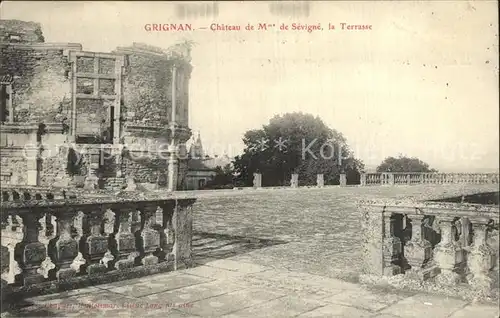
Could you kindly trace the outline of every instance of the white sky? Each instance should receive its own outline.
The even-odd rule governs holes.
[[[41,22],[46,42],[67,42],[82,43],[84,50],[109,52],[119,46],[140,42],[163,47],[184,39],[191,39],[198,43],[192,53],[194,68],[190,85],[190,126],[195,132],[200,130],[205,149],[212,153],[235,155],[243,148],[241,138],[246,130],[259,128],[275,114],[298,111],[319,115],[327,125],[342,132],[357,155],[369,166],[378,165],[386,156],[402,154],[416,156],[442,171],[474,171],[478,169],[497,169],[499,156],[498,24],[497,1],[460,1],[387,2],[363,1],[350,2],[311,2],[309,17],[291,18],[271,15],[267,2],[220,2],[218,18],[177,19],[174,8],[179,3],[144,2],[2,2],[1,18]],[[215,32],[200,29],[190,32],[145,32],[144,25],[148,23],[192,23],[195,28],[208,27],[213,22],[221,24],[292,23],[312,24],[321,23],[326,30],[328,23],[373,24],[373,31],[266,31]]]

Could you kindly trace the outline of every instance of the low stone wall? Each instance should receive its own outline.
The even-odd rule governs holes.
[[[46,293],[96,284],[148,274],[191,266],[192,214],[191,207],[195,199],[187,194],[166,194],[162,192],[126,192],[111,194],[105,191],[87,192],[83,190],[76,190],[70,193],[48,188],[27,187],[2,189],[1,206],[2,230],[2,295],[11,297],[20,294],[25,296],[35,294]]]
[[[470,184],[499,184],[499,173],[429,173],[411,172],[413,173],[395,172],[393,173],[387,172],[381,173],[365,173],[361,174],[361,186],[374,185],[403,185],[426,184],[461,184],[465,183]]]
[[[493,299],[498,298],[499,273],[498,268],[499,224],[498,205],[442,202],[420,202],[413,200],[379,200],[361,201],[359,207],[363,210],[362,231],[364,238],[364,259],[362,281],[370,283],[389,285],[394,287],[417,290],[423,290],[468,298]]]

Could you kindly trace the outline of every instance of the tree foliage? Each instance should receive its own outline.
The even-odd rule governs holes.
[[[424,162],[417,158],[411,157],[401,156],[401,154],[398,158],[392,157],[388,157],[376,168],[377,172],[437,172],[437,170],[429,168],[429,164]]]
[[[228,164],[223,167],[219,166],[218,166],[214,169],[216,174],[215,175],[213,179],[207,182],[207,184],[202,188],[207,189],[213,189],[232,188],[233,186],[233,170],[230,164]]]
[[[262,173],[262,182],[263,186],[288,185],[292,174],[299,173],[299,185],[312,185],[316,183],[317,174],[324,174],[325,185],[338,183],[341,170],[351,175],[351,182],[356,183],[359,178],[359,170],[364,167],[360,160],[355,159],[343,135],[339,132],[326,126],[320,118],[309,114],[297,113],[290,113],[273,117],[268,124],[259,129],[247,131],[244,136],[243,140],[245,147],[243,154],[235,158],[234,164],[238,185],[251,186],[254,172]]]

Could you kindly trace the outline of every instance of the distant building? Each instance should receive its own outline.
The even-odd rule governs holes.
[[[187,175],[186,173],[185,188],[187,190],[195,190],[203,188],[206,184],[214,178],[216,174],[215,169],[218,165],[222,168],[231,163],[231,159],[227,155],[221,156],[216,156],[212,157],[206,154],[205,155],[199,132],[196,138],[190,148]]]

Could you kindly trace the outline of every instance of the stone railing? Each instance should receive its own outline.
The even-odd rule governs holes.
[[[458,183],[477,184],[499,184],[499,173],[421,173],[417,172],[407,173],[394,172],[394,173],[385,172],[383,173],[367,173],[361,174],[361,186],[376,185],[403,185],[426,184],[454,184]]]
[[[191,266],[192,214],[191,207],[195,200],[187,194],[143,193],[134,193],[126,192],[111,194],[97,191],[91,194],[81,194],[67,198],[61,198],[57,195],[43,195],[44,190],[38,190],[38,195],[29,195],[29,191],[10,189],[2,189],[1,215],[2,221],[1,247],[2,251],[2,294],[36,294],[49,292],[53,290],[70,289],[82,285],[96,284]]]
[[[476,295],[490,295],[496,291],[498,294],[498,250],[499,238],[498,234],[499,210],[498,205],[486,205],[462,203],[399,201],[365,201],[360,204],[363,213],[364,277],[371,281],[384,277],[398,286],[416,286],[420,288],[427,283],[429,290],[450,291],[449,294],[456,294],[461,291],[466,294],[470,291]]]

